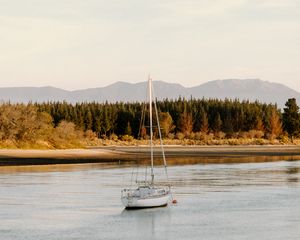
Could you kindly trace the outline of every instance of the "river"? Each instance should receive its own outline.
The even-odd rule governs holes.
[[[120,201],[120,192],[130,180],[132,173],[132,167],[125,165],[102,164],[66,165],[44,166],[6,167],[0,167],[0,239],[7,240],[30,239],[38,240],[53,239],[186,239],[204,239],[208,240],[217,239],[264,239],[277,240],[300,239],[300,160],[260,163],[224,164],[207,164],[173,165],[169,167],[169,175],[173,188],[173,196],[179,203],[162,208],[128,211],[123,208]]]

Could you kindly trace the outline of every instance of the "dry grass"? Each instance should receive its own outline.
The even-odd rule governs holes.
[[[183,146],[202,145],[230,145],[234,146],[241,145],[279,145],[300,145],[300,139],[297,139],[292,142],[285,139],[283,141],[279,139],[275,139],[251,138],[240,138],[218,139],[210,139],[210,138],[202,140],[190,139],[164,139],[163,141],[165,145],[179,145]],[[136,139],[129,141],[116,140],[108,139],[105,140],[100,138],[97,142],[98,145],[105,146],[126,146],[145,145],[149,144],[149,140],[136,140]],[[154,145],[159,145],[160,141],[158,139],[154,140]]]
[[[128,135],[119,138],[115,136],[104,139],[98,139],[95,135],[90,132],[84,133],[74,129],[71,135],[70,134],[67,138],[66,135],[54,134],[50,137],[46,139],[41,139],[34,141],[14,141],[10,140],[0,141],[0,149],[67,149],[84,148],[88,146],[126,146],[149,145],[149,139],[138,140]],[[165,138],[163,141],[165,145],[190,146],[210,146],[227,145],[236,146],[259,145],[300,145],[300,139],[294,139],[293,142],[288,138],[284,136],[277,139],[251,138],[245,135],[234,138],[224,138],[224,135],[219,134],[215,136],[211,134],[203,135],[199,133],[190,134],[189,138],[180,136],[176,138]],[[154,145],[159,145],[160,143],[159,139],[154,139]]]
[[[8,140],[0,142],[0,149],[65,149],[84,148],[88,146],[127,146],[148,145],[150,140],[139,140],[130,138],[112,139],[85,138],[84,138],[80,138],[82,139],[64,140],[54,142],[52,141],[39,140],[35,142],[20,142],[8,141]],[[300,139],[294,139],[293,142],[284,138],[283,142],[281,139],[276,139],[250,138],[246,138],[212,139],[208,138],[199,140],[195,139],[185,139],[164,139],[163,141],[165,145],[191,146],[196,145],[202,146],[223,145],[240,146],[255,145],[300,145]],[[154,140],[154,145],[159,145],[160,141],[158,139]]]

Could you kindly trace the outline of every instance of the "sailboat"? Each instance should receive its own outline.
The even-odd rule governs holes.
[[[148,80],[149,109],[150,133],[150,152],[151,174],[151,179],[148,181],[146,173],[144,181],[136,181],[137,186],[123,189],[121,192],[121,200],[126,209],[137,208],[146,208],[167,206],[169,201],[171,200],[171,192],[170,185],[160,186],[155,185],[154,167],[153,130],[153,121],[152,106],[154,103],[155,112],[157,123],[158,130],[160,141],[162,155],[165,171],[166,176],[168,182],[168,177],[166,160],[164,150],[162,139],[161,131],[159,123],[158,114],[156,103],[153,99],[153,91],[152,80],[149,75]]]

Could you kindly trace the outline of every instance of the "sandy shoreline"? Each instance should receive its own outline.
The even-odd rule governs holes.
[[[130,146],[126,147],[122,146],[111,146],[107,147],[94,147],[87,149],[48,150],[30,150],[8,149],[0,149],[0,166],[25,165],[65,164],[84,163],[117,162],[121,161],[144,160],[149,159],[149,148],[144,146]],[[260,157],[262,161],[270,159],[279,160],[283,157],[294,157],[299,156],[300,160],[300,146],[296,146],[292,145],[288,146],[270,146],[166,146],[165,150],[167,158],[180,163],[180,159],[185,162],[188,159],[199,162],[226,162],[227,158],[229,163],[238,158],[243,160],[243,162],[252,161],[251,159]],[[155,148],[155,152],[159,153],[159,148]]]
[[[169,145],[164,147],[166,154],[171,155],[196,155],[201,156],[214,155],[218,156],[223,154],[228,155],[234,154],[235,155],[264,155],[268,156],[279,155],[300,155],[300,145],[263,145],[233,146],[222,145],[218,146],[179,146]],[[149,147],[145,146],[108,146],[106,147],[99,147],[91,148],[89,149],[104,150],[108,150],[131,154],[146,153],[149,151]],[[155,147],[155,151],[159,151],[161,147]]]
[[[77,149],[55,150],[34,150],[12,149],[0,149],[0,166],[16,165],[20,165],[57,164],[82,163],[110,162],[116,160],[120,154],[116,151],[107,150],[101,149]]]

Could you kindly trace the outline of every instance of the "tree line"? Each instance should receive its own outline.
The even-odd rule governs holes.
[[[283,112],[276,105],[257,102],[233,100],[227,99],[223,100],[213,99],[188,99],[180,98],[176,100],[171,100],[167,99],[157,102],[158,114],[163,137],[168,138],[186,138],[193,137],[197,134],[204,135],[211,134],[228,138],[233,137],[250,134],[250,137],[267,138],[277,138],[283,135],[287,135],[290,137],[298,137],[300,132],[300,119],[299,108],[296,103],[296,99],[289,99]],[[149,110],[144,104],[139,102],[131,103],[125,103],[121,102],[113,103],[95,103],[97,102],[72,104],[65,102],[48,102],[34,105],[39,112],[50,114],[55,128],[63,121],[71,122],[75,124],[76,128],[85,131],[89,130],[93,132],[100,138],[131,136],[135,138],[146,138],[149,134],[148,126],[149,122],[148,114]],[[141,127],[141,119],[144,124]]]
[[[83,146],[90,143],[96,139],[128,140],[149,138],[149,107],[145,104],[137,102],[133,103],[95,103],[97,102],[72,104],[65,102],[47,102],[43,103],[16,104],[8,103],[0,103],[0,147],[30,147],[41,146],[47,148],[62,148]],[[180,98],[176,100],[165,100],[157,102],[158,111],[153,113],[158,115],[163,137],[169,139],[190,139],[203,140],[208,136],[215,139],[236,138],[258,138],[274,139],[288,136],[292,139],[300,136],[300,117],[299,108],[295,99],[289,99],[283,112],[275,105],[249,101],[206,99],[186,99]],[[158,124],[154,120],[154,136],[158,136]]]

